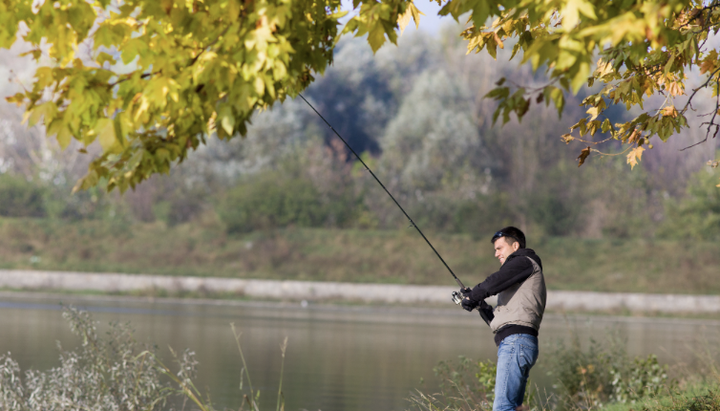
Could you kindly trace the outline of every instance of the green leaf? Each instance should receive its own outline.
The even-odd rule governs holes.
[[[113,120],[113,125],[115,136],[120,146],[123,147],[125,146],[125,138],[123,132],[122,133],[121,116],[117,114]]]
[[[68,147],[73,137],[71,132],[69,128],[64,124],[58,131],[56,138],[60,146],[63,150]]]
[[[141,56],[147,51],[148,47],[146,39],[140,37],[136,37],[128,40],[120,47],[121,55],[122,60],[124,64],[130,64],[136,57]]]
[[[218,113],[218,117],[222,128],[228,136],[232,136],[234,132],[235,120],[232,114],[232,110],[229,106],[225,105],[220,110]]]
[[[50,67],[39,67],[35,73],[36,83],[35,81],[35,86],[38,89],[44,89],[54,83],[53,69]]]
[[[115,131],[115,126],[113,121],[109,119],[102,119],[98,121],[96,128],[95,127],[98,139],[104,152],[111,152],[117,142]]]
[[[368,42],[370,45],[374,54],[384,44],[385,40],[385,32],[382,26],[377,25],[371,29],[368,35]]]
[[[607,117],[603,122],[601,127],[601,131],[604,133],[608,132],[612,127],[609,119]]]
[[[116,62],[114,58],[114,57],[109,54],[101,51],[96,59],[96,62],[102,67],[106,61],[110,63],[110,65],[114,65]]]
[[[508,97],[509,95],[510,89],[507,87],[496,87],[485,95],[484,98],[492,98],[496,100],[504,99]]]
[[[571,84],[573,91],[577,93],[580,89],[587,81],[590,70],[590,66],[587,62],[583,62],[579,64],[576,73],[572,80]]]
[[[28,122],[28,126],[31,127],[38,123],[42,117],[44,119],[45,124],[50,124],[56,116],[57,116],[58,112],[56,104],[52,101],[48,101],[32,109],[29,118]]]

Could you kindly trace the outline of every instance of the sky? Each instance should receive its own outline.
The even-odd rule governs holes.
[[[442,22],[443,23],[453,19],[449,16],[441,17],[437,15],[441,7],[435,1],[428,1],[426,2],[420,2],[420,4],[416,3],[416,7],[425,14],[420,20],[420,30],[423,30],[433,34],[438,34]],[[412,29],[413,25],[408,25],[408,29]]]
[[[415,5],[425,15],[421,16],[419,29],[432,34],[438,34],[441,26],[444,22],[452,21],[452,17],[449,16],[441,17],[437,15],[441,7],[436,1],[426,0],[426,1],[416,2]],[[343,7],[347,10],[352,10],[352,0],[342,0]],[[412,21],[405,30],[415,30],[415,27]]]

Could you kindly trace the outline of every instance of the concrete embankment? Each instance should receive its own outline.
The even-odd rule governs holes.
[[[45,290],[88,291],[110,293],[133,293],[151,291],[165,291],[169,293],[190,293],[229,294],[259,299],[302,300],[320,301],[327,300],[341,300],[372,303],[411,304],[447,304],[456,287],[380,284],[365,284],[326,282],[283,281],[202,277],[182,277],[101,273],[55,272],[19,270],[0,270],[0,288],[22,290]],[[606,311],[625,310],[633,312],[720,314],[720,296],[590,292],[570,291],[548,291],[547,309],[557,311]]]

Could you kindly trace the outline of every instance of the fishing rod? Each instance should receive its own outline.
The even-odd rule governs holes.
[[[462,290],[465,290],[466,288],[459,278],[455,274],[421,230],[385,186],[362,159],[358,154],[338,132],[334,128],[314,107],[300,92],[299,95],[307,104],[325,123],[355,156],[376,181],[383,189],[402,212],[409,221],[412,227],[414,227],[453,277]],[[452,296],[453,301],[457,304],[460,304],[462,300],[462,296],[457,291],[453,291]],[[486,322],[490,323],[483,314],[482,310],[478,310],[480,314]]]

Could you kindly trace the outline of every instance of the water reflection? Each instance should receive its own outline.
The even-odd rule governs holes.
[[[269,409],[275,405],[281,362],[280,345],[285,337],[289,338],[285,366],[284,396],[287,410],[398,410],[407,408],[406,399],[412,389],[421,387],[420,380],[425,379],[427,390],[434,387],[432,369],[439,361],[464,355],[477,359],[495,359],[496,351],[491,334],[478,317],[455,307],[440,309],[335,306],[263,303],[202,304],[159,301],[48,296],[43,298],[13,294],[0,294],[0,352],[10,352],[23,368],[45,369],[57,365],[56,339],[67,349],[79,343],[60,316],[59,300],[89,310],[101,324],[100,331],[110,321],[131,321],[138,340],[156,343],[163,358],[170,359],[168,345],[179,351],[188,347],[196,352],[199,362],[198,387],[208,391],[216,405],[238,409],[241,399],[239,387],[242,364],[229,324],[233,322],[242,334],[241,339],[254,387],[261,390],[261,404]],[[560,340],[568,341],[573,329],[586,341],[590,338],[602,340],[611,329],[627,339],[627,348],[631,355],[657,354],[662,362],[690,361],[692,356],[688,347],[695,336],[704,335],[718,343],[718,321],[548,316],[541,331],[541,359],[530,378],[542,385],[550,385],[542,369],[542,354]]]

